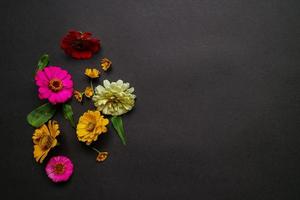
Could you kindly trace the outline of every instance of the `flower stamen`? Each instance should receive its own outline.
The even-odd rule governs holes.
[[[60,163],[59,163],[55,165],[54,168],[54,173],[57,174],[63,174],[65,170],[65,168],[64,164]]]
[[[49,89],[53,91],[54,92],[56,92],[60,91],[63,87],[62,81],[58,79],[52,79],[51,81],[50,79],[49,85]]]
[[[89,131],[93,131],[96,125],[95,123],[91,122],[89,122],[86,129]]]

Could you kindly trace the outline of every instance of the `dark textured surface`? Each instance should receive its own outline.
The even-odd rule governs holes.
[[[299,122],[300,12],[300,0],[258,0],[254,1],[236,0],[187,0],[123,1],[119,0],[91,1],[11,1],[0,2],[1,28],[1,111],[0,122],[2,135],[1,140],[1,196],[7,199],[109,199],[146,199],[261,200],[300,200],[300,144]],[[33,80],[33,73],[38,57],[47,51],[51,57],[51,64],[64,66],[73,75],[76,88],[82,89],[88,84],[83,74],[85,66],[95,66],[101,56],[109,57],[113,62],[113,70],[100,79],[116,80],[120,78],[131,83],[135,87],[138,100],[134,111],[124,117],[128,145],[124,147],[112,129],[95,146],[110,152],[110,157],[104,164],[95,163],[95,153],[77,142],[74,131],[59,113],[55,118],[61,123],[60,146],[53,151],[51,155],[62,154],[67,155],[74,161],[75,171],[70,182],[56,186],[45,175],[44,166],[34,162],[32,155],[32,129],[25,121],[26,114],[41,104]],[[103,48],[100,54],[87,61],[78,61],[68,58],[59,48],[60,38],[71,28],[91,32],[102,40]],[[87,108],[93,108],[92,103],[81,106],[73,101],[76,120]]]

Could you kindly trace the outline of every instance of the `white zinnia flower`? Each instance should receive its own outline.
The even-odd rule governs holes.
[[[102,111],[103,114],[116,116],[121,115],[129,111],[133,108],[135,101],[136,96],[131,93],[135,92],[133,87],[130,88],[130,84],[128,83],[123,83],[122,79],[117,81],[118,82],[111,82],[111,84],[108,80],[104,80],[102,85],[104,86],[100,85],[95,88],[95,93],[92,99],[94,102],[94,104],[97,108],[97,110]]]

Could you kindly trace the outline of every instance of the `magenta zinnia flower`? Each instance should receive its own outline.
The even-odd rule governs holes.
[[[53,182],[63,182],[68,180],[72,174],[73,172],[73,164],[69,158],[65,156],[54,156],[56,157],[52,157],[47,164],[45,169],[48,176]]]
[[[38,89],[39,93],[39,98],[42,99],[48,99],[50,103],[55,104],[59,103],[63,103],[65,102],[72,97],[73,89],[73,82],[71,76],[67,71],[60,68],[61,67],[53,66],[49,66],[41,70],[39,70],[35,76],[36,84],[40,88]]]

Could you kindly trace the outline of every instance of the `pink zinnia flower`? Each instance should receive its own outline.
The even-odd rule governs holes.
[[[36,84],[40,88],[38,89],[39,93],[39,98],[42,99],[48,99],[50,103],[55,104],[59,103],[63,103],[65,102],[72,97],[73,91],[73,82],[71,78],[71,76],[67,71],[60,68],[61,67],[53,66],[49,66],[41,70],[39,70],[35,76]]]
[[[52,157],[47,164],[45,169],[48,176],[53,182],[63,182],[68,180],[72,174],[73,172],[73,164],[69,158],[65,156],[54,156],[56,157]]]

